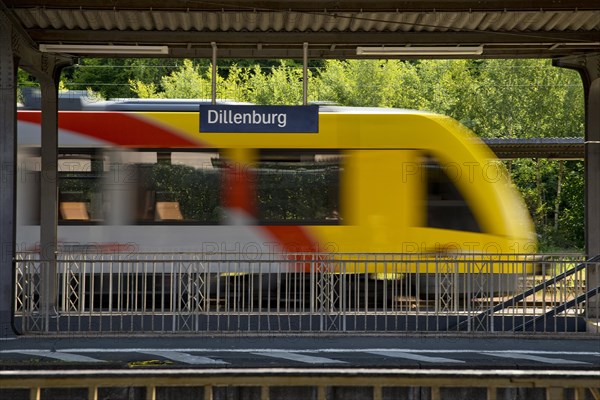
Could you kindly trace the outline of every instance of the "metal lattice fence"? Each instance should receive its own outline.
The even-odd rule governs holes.
[[[580,255],[491,255],[335,254],[278,254],[246,256],[232,253],[141,253],[131,254],[81,253],[58,253],[56,260],[41,260],[38,253],[19,253],[16,262],[14,315],[22,332],[229,332],[233,331],[256,332],[374,331],[397,332],[497,332],[501,331],[564,332],[584,332],[586,307],[598,303],[597,290],[586,286],[586,268],[598,268],[598,260],[587,261]],[[57,271],[50,276],[46,271]]]

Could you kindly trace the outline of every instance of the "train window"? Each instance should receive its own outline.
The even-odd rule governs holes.
[[[463,196],[439,163],[430,158],[425,162],[427,181],[427,226],[437,228],[476,232],[481,232],[481,229]]]
[[[219,163],[219,153],[215,151],[167,151],[163,152],[145,152],[145,158],[152,161],[136,163],[137,199],[138,221],[145,223],[169,223],[216,224],[220,222],[222,212],[220,203],[221,183],[221,169]]]
[[[325,225],[332,224],[339,224],[341,220],[339,212],[340,184],[340,175],[343,168],[341,154],[332,152],[298,151],[263,151],[257,164],[256,177],[257,204],[259,221],[263,224]]]
[[[84,221],[88,222],[101,221],[105,220],[104,193],[102,189],[102,178],[106,160],[98,152],[92,151],[61,150],[59,154],[58,167],[59,218],[61,223],[77,221]]]

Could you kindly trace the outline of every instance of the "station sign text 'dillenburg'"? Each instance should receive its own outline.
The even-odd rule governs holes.
[[[237,133],[249,132],[288,133],[318,133],[318,106],[314,105],[304,106],[266,106],[244,105],[200,105],[200,133],[226,132]]]

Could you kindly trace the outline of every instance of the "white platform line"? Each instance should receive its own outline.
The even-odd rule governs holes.
[[[588,364],[590,363],[579,361],[569,360],[558,358],[554,358],[544,357],[527,354],[520,353],[516,352],[512,353],[506,352],[482,352],[481,354],[489,355],[499,357],[505,358],[516,359],[529,360],[543,363],[554,364]]]
[[[278,358],[301,362],[305,363],[316,364],[346,363],[345,361],[337,360],[323,357],[311,356],[300,354],[294,352],[278,351],[271,351],[267,352],[253,352],[252,354],[269,357]]]
[[[382,355],[382,356],[407,359],[419,361],[423,362],[436,363],[465,363],[465,361],[447,358],[425,356],[412,353],[403,352],[401,351],[389,350],[387,351],[370,351],[367,353],[371,354]]]
[[[13,351],[4,351],[7,353],[11,352],[15,353],[48,358],[55,359],[68,362],[84,362],[88,363],[92,362],[97,363],[106,361],[85,356],[57,351],[43,350],[18,350]]]
[[[220,365],[229,363],[221,360],[217,360],[206,357],[199,356],[195,356],[190,354],[173,351],[146,351],[140,353],[144,354],[158,356],[178,362],[188,364],[200,365],[201,364],[211,364],[213,365],[218,364]]]
[[[502,353],[510,353],[569,356],[571,355],[582,356],[600,356],[600,352],[586,351],[559,351],[519,349],[501,350],[471,349],[446,349],[442,348],[433,350],[429,349],[389,348],[305,348],[294,348],[293,350],[282,348],[208,348],[199,347],[195,348],[190,347],[184,348],[136,348],[132,347],[128,348],[62,348],[59,350],[65,352],[88,353],[112,353],[135,352],[170,351],[186,353],[213,352],[223,352],[230,353],[243,352],[247,353],[266,352],[276,351],[281,352],[309,353],[355,353],[396,351],[408,353],[428,354],[435,353],[459,354],[464,353],[475,354],[479,354],[487,352]],[[0,353],[6,352],[0,349]]]

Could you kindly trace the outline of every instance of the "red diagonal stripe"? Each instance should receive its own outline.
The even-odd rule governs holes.
[[[125,147],[202,147],[200,144],[187,139],[170,130],[164,128],[131,113],[111,112],[95,112],[61,111],[58,119],[59,129],[67,130]],[[19,111],[18,120],[32,123],[41,124],[41,111]]]
[[[272,226],[262,226],[262,228],[268,231],[278,242],[282,246],[284,251],[290,253],[316,253],[318,250],[318,243],[311,238],[304,226]],[[315,257],[313,254],[295,254],[289,256],[290,260],[295,261],[294,266],[295,272],[310,272],[312,267],[314,267]]]
[[[247,165],[230,161],[226,161],[226,166],[223,170],[223,202],[225,207],[233,209],[240,209],[252,216],[256,216],[255,197],[256,199],[255,188],[255,179],[254,174]]]

